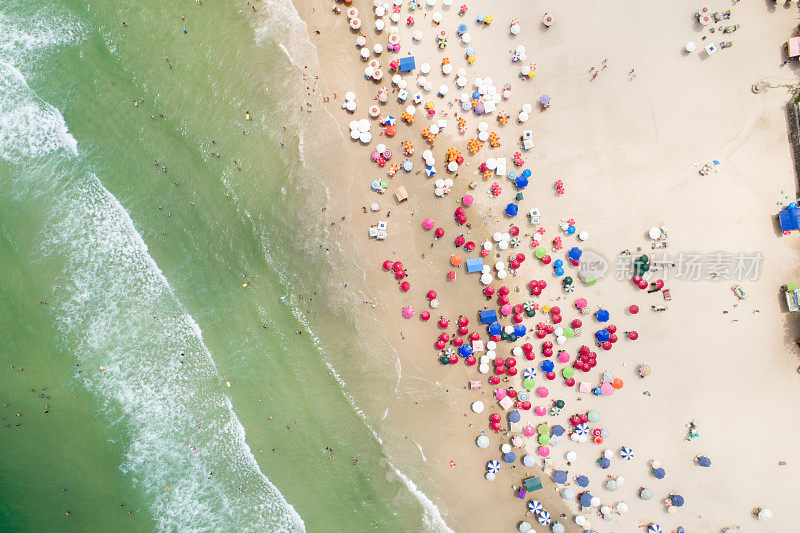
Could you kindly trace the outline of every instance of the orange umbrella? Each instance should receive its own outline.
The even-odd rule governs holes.
[[[452,265],[458,267],[462,264],[463,260],[461,256],[457,254],[452,254],[451,257],[450,261]]]

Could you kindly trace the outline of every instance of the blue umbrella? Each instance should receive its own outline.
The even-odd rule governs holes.
[[[684,498],[680,495],[672,495],[671,498],[672,502],[675,506],[679,507],[683,506],[684,502]]]
[[[553,474],[553,479],[556,483],[561,484],[563,484],[567,482],[567,472],[562,470],[555,470]]]
[[[542,503],[537,500],[530,500],[528,503],[528,510],[538,515],[543,509]]]
[[[663,531],[660,525],[656,524],[651,524],[648,529],[648,533],[663,533]]]
[[[503,456],[503,460],[508,463],[513,463],[516,459],[516,455],[512,452],[508,452]]]
[[[588,486],[589,484],[589,480],[587,476],[583,475],[576,477],[576,482],[579,486],[584,488]]]
[[[662,468],[658,468],[653,470],[653,474],[656,479],[662,479],[665,477],[666,473],[664,469]]]
[[[529,184],[529,180],[525,177],[521,176],[516,178],[514,182],[516,187],[519,189],[523,189]]]
[[[609,320],[610,316],[609,312],[605,309],[601,309],[596,312],[596,319],[601,322],[605,322]]]
[[[699,466],[704,467],[710,467],[711,463],[710,459],[705,456],[701,456],[697,458],[697,462]]]
[[[561,436],[565,433],[565,429],[560,425],[554,425],[551,429],[552,434],[557,436]]]
[[[540,98],[540,103],[545,106],[550,104],[551,98],[547,95],[542,95]]]
[[[532,174],[531,170],[529,169],[524,169],[522,172],[522,176],[526,178],[530,178]]]
[[[459,35],[463,35],[467,30],[467,26],[464,24],[460,24],[458,27],[457,32]]]
[[[535,368],[531,367],[527,368],[523,371],[523,380],[531,379],[535,378],[537,374]]]
[[[584,492],[586,493],[581,494],[579,498],[579,502],[581,506],[586,507],[590,507],[591,505],[591,501],[592,497],[590,493],[588,492]]]
[[[514,326],[514,335],[521,338],[522,336],[523,338],[526,333],[527,329],[523,324],[518,324]]]
[[[607,469],[610,465],[610,460],[604,457],[603,457],[599,459],[598,464],[602,469]]]
[[[563,261],[560,259],[556,259],[553,263],[554,268],[559,268],[563,267]]]
[[[559,277],[564,275],[565,273],[564,269],[560,267],[556,268],[555,267],[554,274]]]
[[[513,203],[510,203],[506,206],[505,210],[505,214],[509,216],[510,217],[516,216],[518,212],[518,205]]]
[[[601,329],[603,330],[598,330],[596,333],[596,337],[598,341],[602,343],[603,342],[608,341],[610,338],[610,333],[605,329]]]
[[[541,364],[541,369],[544,373],[548,373],[553,371],[554,369],[554,364],[552,361],[548,360],[544,360]]]
[[[628,460],[632,460],[634,456],[633,450],[629,447],[623,446],[620,451],[620,455],[623,459]]]
[[[578,261],[582,255],[582,251],[577,247],[573,247],[568,251],[568,255],[570,259],[574,261]]]
[[[500,463],[496,460],[492,460],[487,463],[487,468],[488,472],[497,474],[495,473],[499,472],[500,467]]]
[[[570,225],[567,229],[567,234],[569,235],[573,235],[576,231],[576,229],[574,225]]]
[[[510,412],[509,413],[508,417],[510,422],[515,423],[519,422],[521,418],[519,412],[515,410]]]
[[[502,334],[502,326],[498,323],[500,322],[494,322],[490,324],[488,328],[489,334],[493,336]]]
[[[459,352],[462,357],[468,357],[473,354],[473,349],[470,345],[466,344],[464,344],[459,348]]]
[[[472,95],[472,99],[476,99],[476,100],[480,98],[480,93],[478,91],[474,91]]]
[[[384,123],[386,125],[395,125],[396,123],[396,118],[391,115],[389,115],[385,118]]]
[[[479,12],[477,15],[476,21],[480,23],[482,23],[484,22],[486,18],[486,14],[483,12]]]
[[[431,177],[435,175],[437,173],[434,167],[432,166],[427,166],[425,170],[427,177]]]
[[[546,526],[550,524],[551,520],[550,514],[546,511],[544,510],[539,513],[538,519],[539,523]]]

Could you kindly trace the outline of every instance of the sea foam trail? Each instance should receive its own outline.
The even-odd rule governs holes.
[[[245,432],[221,386],[219,375],[196,322],[185,312],[122,205],[83,164],[60,111],[34,94],[18,68],[8,62],[0,62],[0,152],[5,160],[21,166],[10,188],[47,191],[52,225],[40,250],[43,256],[61,260],[66,265],[52,307],[64,348],[72,353],[84,369],[79,378],[98,399],[107,418],[121,424],[120,433],[124,436],[122,469],[148,502],[159,530],[305,531],[303,520],[259,468],[245,440]],[[60,170],[54,174],[39,170],[37,159],[49,156]],[[3,36],[22,42],[19,28]],[[14,48],[2,41],[0,52]]]

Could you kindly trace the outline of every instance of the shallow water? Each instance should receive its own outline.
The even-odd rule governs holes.
[[[97,528],[277,530],[419,529],[426,504],[430,527],[439,527],[435,509],[385,454],[374,429],[398,379],[394,360],[368,367],[357,333],[372,325],[355,322],[327,288],[335,283],[342,253],[316,215],[328,201],[322,144],[307,114],[298,111],[305,85],[303,65],[314,60],[314,48],[289,29],[302,24],[290,4],[281,1],[263,6],[279,24],[273,26],[236,4],[64,2],[7,2],[0,6],[0,231],[3,300],[1,389],[7,427],[0,435],[3,448],[15,451],[0,458],[0,482],[11,488],[0,497],[0,517],[20,530],[60,529],[69,524],[89,531]],[[359,371],[371,379],[356,383]]]

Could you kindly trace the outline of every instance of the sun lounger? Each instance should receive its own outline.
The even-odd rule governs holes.
[[[663,289],[663,296],[665,301],[671,301],[671,294],[670,289]]]

